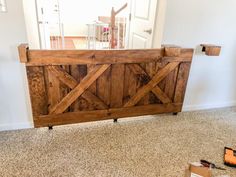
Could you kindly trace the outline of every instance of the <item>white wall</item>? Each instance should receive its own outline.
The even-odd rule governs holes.
[[[166,21],[164,30],[163,43],[168,44],[174,44],[182,46],[195,48],[202,43],[210,43],[220,45],[222,46],[222,52],[220,57],[209,57],[202,55],[198,47],[193,60],[185,101],[184,108],[186,110],[210,108],[226,106],[236,105],[236,27],[236,13],[235,9],[236,5],[236,0],[226,0],[228,1],[216,0],[167,0]]]
[[[166,13],[167,0],[158,0],[156,12],[155,24],[154,29],[153,42],[152,46],[154,47],[152,48],[160,48],[162,44],[164,28]]]
[[[23,66],[19,63],[18,56],[17,47],[19,43],[26,42],[26,32],[23,13],[22,2],[18,0],[7,0],[7,13],[0,13],[0,77],[0,130],[1,130],[30,127],[31,125],[31,116],[27,107],[29,108],[29,105],[27,105],[27,96],[25,88],[26,83],[24,79],[25,77],[25,70]]]
[[[89,23],[93,22],[94,20],[98,20],[98,16],[110,16],[112,6],[113,7],[114,6],[116,10],[125,4],[128,0],[60,0],[61,17],[64,24],[64,28],[65,36],[86,36],[87,34],[87,29],[86,24]]]

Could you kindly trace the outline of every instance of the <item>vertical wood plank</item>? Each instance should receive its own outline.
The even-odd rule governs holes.
[[[71,89],[67,86],[61,82],[60,83],[60,90],[59,88],[60,92],[60,100],[64,97],[69,93]],[[68,65],[62,65],[64,66],[60,66],[68,73],[70,72],[70,69]],[[65,112],[71,111],[70,110],[70,108],[68,108]]]
[[[174,97],[174,93],[176,84],[178,71],[179,67],[178,67],[170,73],[166,78],[165,89],[164,91],[169,98],[173,101]]]
[[[28,59],[27,52],[28,54],[28,50],[29,48],[27,44],[20,44],[22,45],[18,46],[18,51],[21,64],[22,63],[27,63]]]
[[[113,108],[117,108],[122,107],[123,103],[123,99],[124,83],[124,73],[125,69],[124,64],[114,64],[113,66],[112,64],[111,75],[111,98],[110,107]]]
[[[48,108],[49,110],[61,100],[60,83],[60,81],[52,74],[47,66],[45,66],[45,80],[47,84],[46,83],[47,87],[48,101]]]
[[[135,95],[137,87],[136,84],[137,86],[137,81],[136,77],[132,72],[126,64],[125,66],[124,82],[124,92],[123,103],[126,103],[131,97]]]
[[[177,80],[175,91],[174,100],[175,103],[182,103],[184,101],[184,97],[186,89],[188,79],[191,63],[181,63],[179,67],[179,70]]]
[[[136,75],[137,82],[136,89],[137,90],[148,83],[148,82],[145,78],[147,77],[143,77],[143,75],[141,74],[137,74],[139,75]],[[141,97],[140,101],[136,104],[140,106],[142,105],[146,105],[149,104],[149,93],[142,98]],[[140,65],[143,70],[147,73],[147,68],[149,71],[150,67],[149,69],[149,63],[141,63]]]
[[[81,97],[78,98],[79,105],[79,109],[80,111],[91,110],[93,109],[93,106],[89,104],[89,102],[83,98]],[[86,76],[88,72],[87,71],[87,65],[81,65],[77,66],[79,67],[79,72],[80,74],[79,79],[80,81]]]
[[[168,62],[164,60],[161,60],[161,62],[156,64],[158,65],[156,69],[157,71],[157,72],[163,68],[168,64]],[[165,89],[166,82],[166,78],[164,78],[158,85],[163,92]]]
[[[107,69],[97,80],[97,95],[100,99],[104,101],[104,102],[109,108],[110,104],[110,98],[111,82],[111,67]]]
[[[78,82],[79,84],[80,82],[87,74],[87,65],[71,65],[71,74]],[[71,110],[73,111],[77,111],[92,110],[93,106],[88,103],[84,98],[80,97],[71,105]]]
[[[71,65],[70,68],[71,75],[76,79],[79,84],[80,81],[80,76],[79,69],[79,65]],[[70,107],[71,111],[78,111],[79,109],[79,103],[77,99]]]
[[[87,89],[94,94],[95,96],[96,94],[96,82],[98,81],[96,81]],[[87,73],[88,73],[94,69],[95,65],[90,64],[92,65],[87,65]]]
[[[33,116],[45,115],[48,114],[47,101],[47,95],[44,77],[44,74],[43,67],[39,67],[35,66],[33,67],[26,67],[27,71],[27,75],[29,87],[31,102],[32,109],[33,113]]]
[[[151,78],[156,74],[156,63],[154,62],[149,62],[151,63],[147,63],[146,66],[146,71]],[[157,99],[155,95],[151,92],[147,95],[148,100],[147,102],[148,104],[152,104],[157,103]]]
[[[154,65],[155,70],[155,74],[156,73],[161,69],[165,66],[164,65],[162,61],[162,59],[156,62],[155,63],[155,67]],[[159,103],[160,105],[161,102],[156,96],[155,97],[151,102],[153,101],[155,103]],[[162,81],[158,84],[157,85],[161,88],[159,89],[163,90],[164,82]]]

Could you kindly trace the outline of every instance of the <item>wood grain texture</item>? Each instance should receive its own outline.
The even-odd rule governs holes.
[[[152,72],[152,73],[147,74],[141,66],[137,64],[129,64],[127,65],[133,73],[137,75],[141,78],[143,78],[140,80],[143,80],[144,85],[148,84],[148,82],[150,82],[152,77],[157,73]],[[171,101],[165,93],[157,86],[156,86],[151,89],[151,90],[156,97],[163,103],[170,103]],[[155,69],[154,66],[152,66],[153,68],[151,69]],[[150,95],[149,97],[146,98],[150,99]],[[150,102],[148,99],[148,103]]]
[[[108,69],[110,65],[109,64],[105,64],[100,66],[99,65],[94,68],[94,70],[89,73],[70,93],[66,96],[56,105],[50,110],[50,114],[56,114],[63,113],[78,97],[83,94],[86,89],[99,77],[102,73]]]
[[[176,67],[175,69],[168,74],[165,81],[165,85],[164,92],[168,97],[169,99],[170,97],[171,101],[173,101],[174,93],[176,85],[177,76],[179,67]]]
[[[90,104],[89,103],[87,100],[82,97],[82,94],[81,96],[77,98],[74,102],[78,102],[78,107],[79,105],[78,109],[81,111],[88,110],[92,110],[94,109],[92,105]],[[87,74],[87,65],[78,65],[79,73],[80,73],[79,76],[79,80],[80,82],[84,79]]]
[[[48,66],[49,69],[54,75],[56,77],[62,82],[66,85],[71,89],[74,89],[79,83],[75,78],[68,74],[65,70],[58,66]],[[104,103],[104,102],[91,92],[88,90],[87,90],[80,96],[83,98],[95,108],[98,109],[105,109],[109,107]],[[77,101],[73,106],[74,110],[79,110],[79,104]],[[74,108],[77,107],[78,107],[77,109]]]
[[[141,63],[139,64],[135,64],[135,66],[140,67],[138,68],[142,70],[141,72],[139,69],[139,72],[134,72],[135,76],[137,80],[136,91],[148,83],[150,81],[148,80],[149,76],[147,74],[146,70],[146,66],[150,63]],[[150,92],[145,95],[138,101],[137,106],[146,105],[150,104],[149,103],[149,98]]]
[[[28,53],[28,60],[27,65],[62,65],[83,64],[105,64],[132,63],[147,62],[159,60],[163,55],[165,50],[161,49],[148,49],[146,50],[91,50],[29,50]]]
[[[73,78],[73,81],[75,78],[76,83],[73,84],[76,84],[73,88],[73,86],[69,88],[73,89],[75,86],[76,88],[77,83],[79,83],[81,80],[81,75],[79,65],[70,65],[70,73]],[[79,111],[81,106],[79,105],[79,101],[77,98],[71,105],[70,107],[71,111]]]
[[[191,63],[181,63],[179,67],[179,69],[177,81],[175,90],[174,101],[176,103],[183,103],[187,84],[189,74]]]
[[[114,64],[113,66],[112,64],[111,77],[111,85],[110,106],[112,108],[118,108],[123,106],[124,82],[124,76],[125,68],[124,64]]]
[[[20,62],[23,63],[27,63],[28,61],[28,48],[29,50],[28,44],[22,44],[18,46],[18,50]]]
[[[60,84],[59,80],[54,76],[48,67],[49,66],[45,66],[46,78],[47,87],[48,99],[48,105],[49,107],[48,108],[50,113],[51,108],[53,107],[60,102],[61,99]]]
[[[181,47],[177,46],[164,46],[164,55],[168,57],[176,57],[180,56],[181,52]]]
[[[48,112],[47,92],[46,89],[44,77],[44,72],[43,67],[27,67],[27,73],[29,88],[30,93],[31,103],[32,108],[33,116],[46,115]]]
[[[181,110],[182,104],[154,104],[152,105],[148,105],[131,107],[127,108],[114,108],[105,110],[85,111],[81,111],[68,113],[52,115],[49,115],[37,117],[36,122],[36,127],[41,127],[51,125],[61,125],[68,124],[85,122],[103,120],[116,118],[131,117],[145,115],[149,115],[165,113],[174,112],[180,112]]]
[[[95,95],[96,95],[97,88],[96,87],[97,84],[95,83],[98,81],[94,81],[93,85],[92,83],[91,85],[88,89],[89,91]],[[88,64],[87,67],[87,71],[88,73],[92,71],[96,65],[90,64]]]
[[[97,84],[96,89],[97,87],[97,93],[96,93],[98,97],[102,100],[103,100],[104,103],[109,106],[110,105],[110,101],[111,85],[111,68],[108,68],[105,72],[101,74],[101,75],[97,80]]]
[[[136,94],[137,82],[137,80],[134,73],[131,71],[127,63],[125,66],[125,71],[124,86],[124,91],[123,102],[126,103],[130,98]]]
[[[219,56],[221,51],[221,46],[219,46],[211,44],[201,44],[202,48],[203,46],[202,51],[205,52],[206,55],[211,56]]]
[[[127,107],[134,106],[142,97],[150,91],[163,79],[174,69],[179,65],[179,62],[172,62],[174,63],[170,63],[167,65],[162,69],[154,76],[150,82],[138,90],[136,94],[123,106]]]
[[[108,119],[115,119],[124,117],[146,115],[171,112],[180,112],[182,108],[187,82],[193,54],[193,49],[185,49],[177,47],[145,50],[46,50],[31,50],[23,47],[18,53],[23,53],[21,62],[26,63],[34,121],[36,127],[92,121]]]
[[[60,100],[67,95],[70,91],[70,89],[67,85],[62,82],[60,82]],[[70,72],[70,67],[67,65],[62,66],[60,67],[66,71],[64,72]],[[65,112],[69,112],[70,110],[70,106],[69,108],[65,110]],[[61,80],[57,78],[59,81]]]

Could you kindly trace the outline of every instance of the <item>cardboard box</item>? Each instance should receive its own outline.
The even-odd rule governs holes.
[[[204,167],[200,164],[198,163],[192,163],[188,166],[190,167],[186,170],[186,174],[185,177],[212,177],[212,173],[210,168]]]

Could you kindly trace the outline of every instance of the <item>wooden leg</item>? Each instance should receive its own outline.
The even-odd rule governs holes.
[[[48,125],[48,128],[49,130],[53,130],[53,126],[52,125]]]
[[[178,112],[174,112],[173,115],[178,115]]]
[[[117,120],[119,119],[113,119],[113,122],[116,123],[117,123]]]

